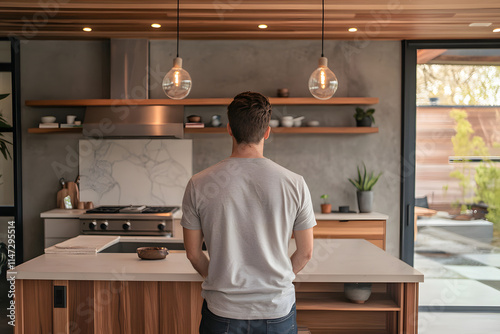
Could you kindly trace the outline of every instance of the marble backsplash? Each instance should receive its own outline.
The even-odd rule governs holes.
[[[80,201],[92,201],[95,206],[102,205],[124,205],[133,204],[177,206],[181,205],[184,189],[192,174],[192,140],[164,139],[123,139],[93,140],[81,139],[79,145]]]

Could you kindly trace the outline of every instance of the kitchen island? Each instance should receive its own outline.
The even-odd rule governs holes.
[[[200,319],[202,279],[192,267],[183,252],[172,252],[165,260],[153,261],[140,260],[136,254],[99,253],[92,255],[45,254],[18,266],[7,275],[16,277],[16,333],[132,333],[162,333],[175,334],[197,333]],[[418,283],[423,281],[423,275],[411,267],[365,240],[353,239],[331,240],[318,238],[315,242],[313,258],[295,280],[297,300],[297,321],[299,325],[308,327],[312,333],[329,333],[333,331],[344,333],[417,333]],[[364,304],[355,304],[346,300],[342,293],[345,282],[373,282],[372,297]],[[289,250],[291,254],[296,248],[293,240]]]

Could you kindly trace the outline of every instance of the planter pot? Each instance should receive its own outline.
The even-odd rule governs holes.
[[[321,212],[324,213],[331,213],[332,209],[331,211],[331,204],[321,204]]]
[[[355,303],[362,304],[367,300],[368,300],[371,294],[372,284],[370,283],[344,283],[344,293],[347,299],[348,299]]]
[[[372,123],[372,121],[370,117],[365,117],[364,119],[360,120],[356,120],[356,123],[357,127],[371,127]]]
[[[358,191],[357,193],[358,207],[360,212],[363,213],[367,213],[372,212],[373,200],[373,191]]]

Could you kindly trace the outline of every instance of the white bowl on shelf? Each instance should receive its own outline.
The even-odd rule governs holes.
[[[319,121],[315,120],[310,120],[312,121],[308,121],[307,124],[308,127],[316,127],[320,125]]]
[[[54,123],[56,121],[56,117],[54,116],[45,116],[41,117],[41,122],[44,123]]]
[[[278,127],[279,125],[279,120],[275,119],[271,119],[269,122],[269,126],[272,127]]]
[[[294,124],[293,117],[291,116],[283,116],[281,119],[281,126],[286,127],[292,127]]]

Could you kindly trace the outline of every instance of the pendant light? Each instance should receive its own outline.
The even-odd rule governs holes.
[[[323,53],[324,45],[324,0],[322,0],[322,51],[318,67],[311,75],[309,79],[308,86],[311,93],[315,98],[322,100],[326,100],[332,97],[335,93],[338,87],[338,82],[337,78],[333,72],[328,68],[328,61],[326,57],[325,58]]]
[[[179,57],[179,0],[177,0],[177,55],[173,62],[173,67],[165,76],[162,83],[162,87],[165,93],[169,98],[174,99],[182,99],[186,97],[190,92],[192,85],[191,77],[187,71],[182,68],[182,58]]]

